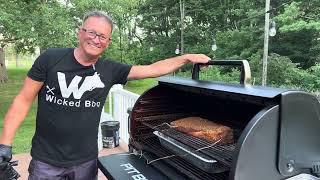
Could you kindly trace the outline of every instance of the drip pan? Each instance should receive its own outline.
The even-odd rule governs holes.
[[[199,152],[192,148],[158,131],[154,131],[153,134],[154,134],[158,137],[161,144],[161,145],[169,150],[174,153],[174,155],[178,156],[186,160],[197,167],[207,172],[212,173],[223,172],[227,170],[227,168],[220,165],[217,160],[210,157],[200,152]]]

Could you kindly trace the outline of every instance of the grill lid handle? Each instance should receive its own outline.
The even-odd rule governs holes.
[[[249,64],[247,60],[215,60],[213,61],[209,61],[209,62],[204,64],[202,63],[194,64],[192,72],[192,79],[196,80],[200,80],[199,79],[200,66],[216,65],[220,65],[237,66],[241,66],[240,83],[241,84],[245,85],[249,85],[250,84],[251,76],[251,72]]]

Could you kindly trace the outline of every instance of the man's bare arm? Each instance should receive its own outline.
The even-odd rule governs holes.
[[[18,94],[15,98],[8,111],[4,119],[3,130],[0,139],[0,144],[11,145],[13,141],[16,132],[19,127],[25,118],[33,102],[39,91],[43,85],[43,82],[41,82],[35,81],[28,77],[24,80],[24,84],[22,88]]]
[[[206,63],[211,59],[205,55],[201,54],[186,54],[184,55],[175,57],[163,60],[158,61],[150,65],[133,66],[130,71],[128,77],[129,80],[138,79],[150,78],[157,77],[171,73],[178,69],[184,65],[190,62],[195,63]]]

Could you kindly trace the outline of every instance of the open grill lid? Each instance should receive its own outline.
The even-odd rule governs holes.
[[[190,90],[195,89],[212,91],[228,93],[239,94],[250,96],[253,96],[265,98],[274,98],[279,95],[285,92],[289,91],[290,90],[275,88],[265,87],[248,85],[236,84],[231,84],[219,82],[206,81],[202,80],[197,80],[186,78],[169,76],[159,77],[158,80],[160,85],[165,85],[179,87],[183,86],[188,87],[183,89],[188,90]]]
[[[239,95],[250,96],[264,98],[274,98],[287,91],[286,89],[272,88],[269,87],[255,86],[250,85],[251,73],[250,67],[248,61],[244,60],[216,60],[214,61],[210,61],[205,64],[194,64],[192,72],[192,79],[183,78],[179,77],[172,77],[166,76],[158,78],[159,85],[166,85],[178,87],[184,86],[189,88],[183,88],[186,90],[194,90],[198,89],[198,91],[205,91],[207,90],[213,92],[220,92]],[[200,66],[207,66],[212,65],[233,66],[240,67],[240,84],[232,84],[228,83],[218,82],[199,80]]]

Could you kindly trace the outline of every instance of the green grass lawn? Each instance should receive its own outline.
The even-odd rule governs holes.
[[[24,78],[25,78],[27,73],[27,69],[9,69],[8,72],[9,79],[8,83],[4,84],[0,84],[0,131],[2,131],[3,124],[2,120],[3,121],[5,114],[13,100],[16,95],[22,86]],[[29,113],[22,125],[20,129],[16,132],[16,137],[13,144],[14,147],[13,152],[15,153],[19,153],[26,152],[30,151],[31,143],[31,139],[34,133],[34,131],[35,123],[34,118],[36,114],[36,103],[33,103],[32,108],[31,108]]]
[[[156,79],[143,79],[145,80],[140,80],[128,81],[126,85],[125,84],[124,89],[128,90],[129,91],[133,92],[137,94],[141,94],[148,89],[156,85],[157,85],[157,83]]]
[[[9,80],[8,83],[0,84],[0,132],[2,131],[3,125],[3,121],[5,114],[17,93],[18,93],[22,85],[28,71],[28,68],[19,68],[21,69],[13,68],[9,68],[8,71]],[[35,128],[36,106],[36,102],[34,102],[25,120],[17,132],[14,140],[13,147],[13,153],[15,154],[29,152],[31,148],[31,140],[34,133]],[[132,92],[139,94],[143,93],[146,90],[157,84],[156,80],[152,79],[147,79],[143,80],[129,81],[124,88]]]

